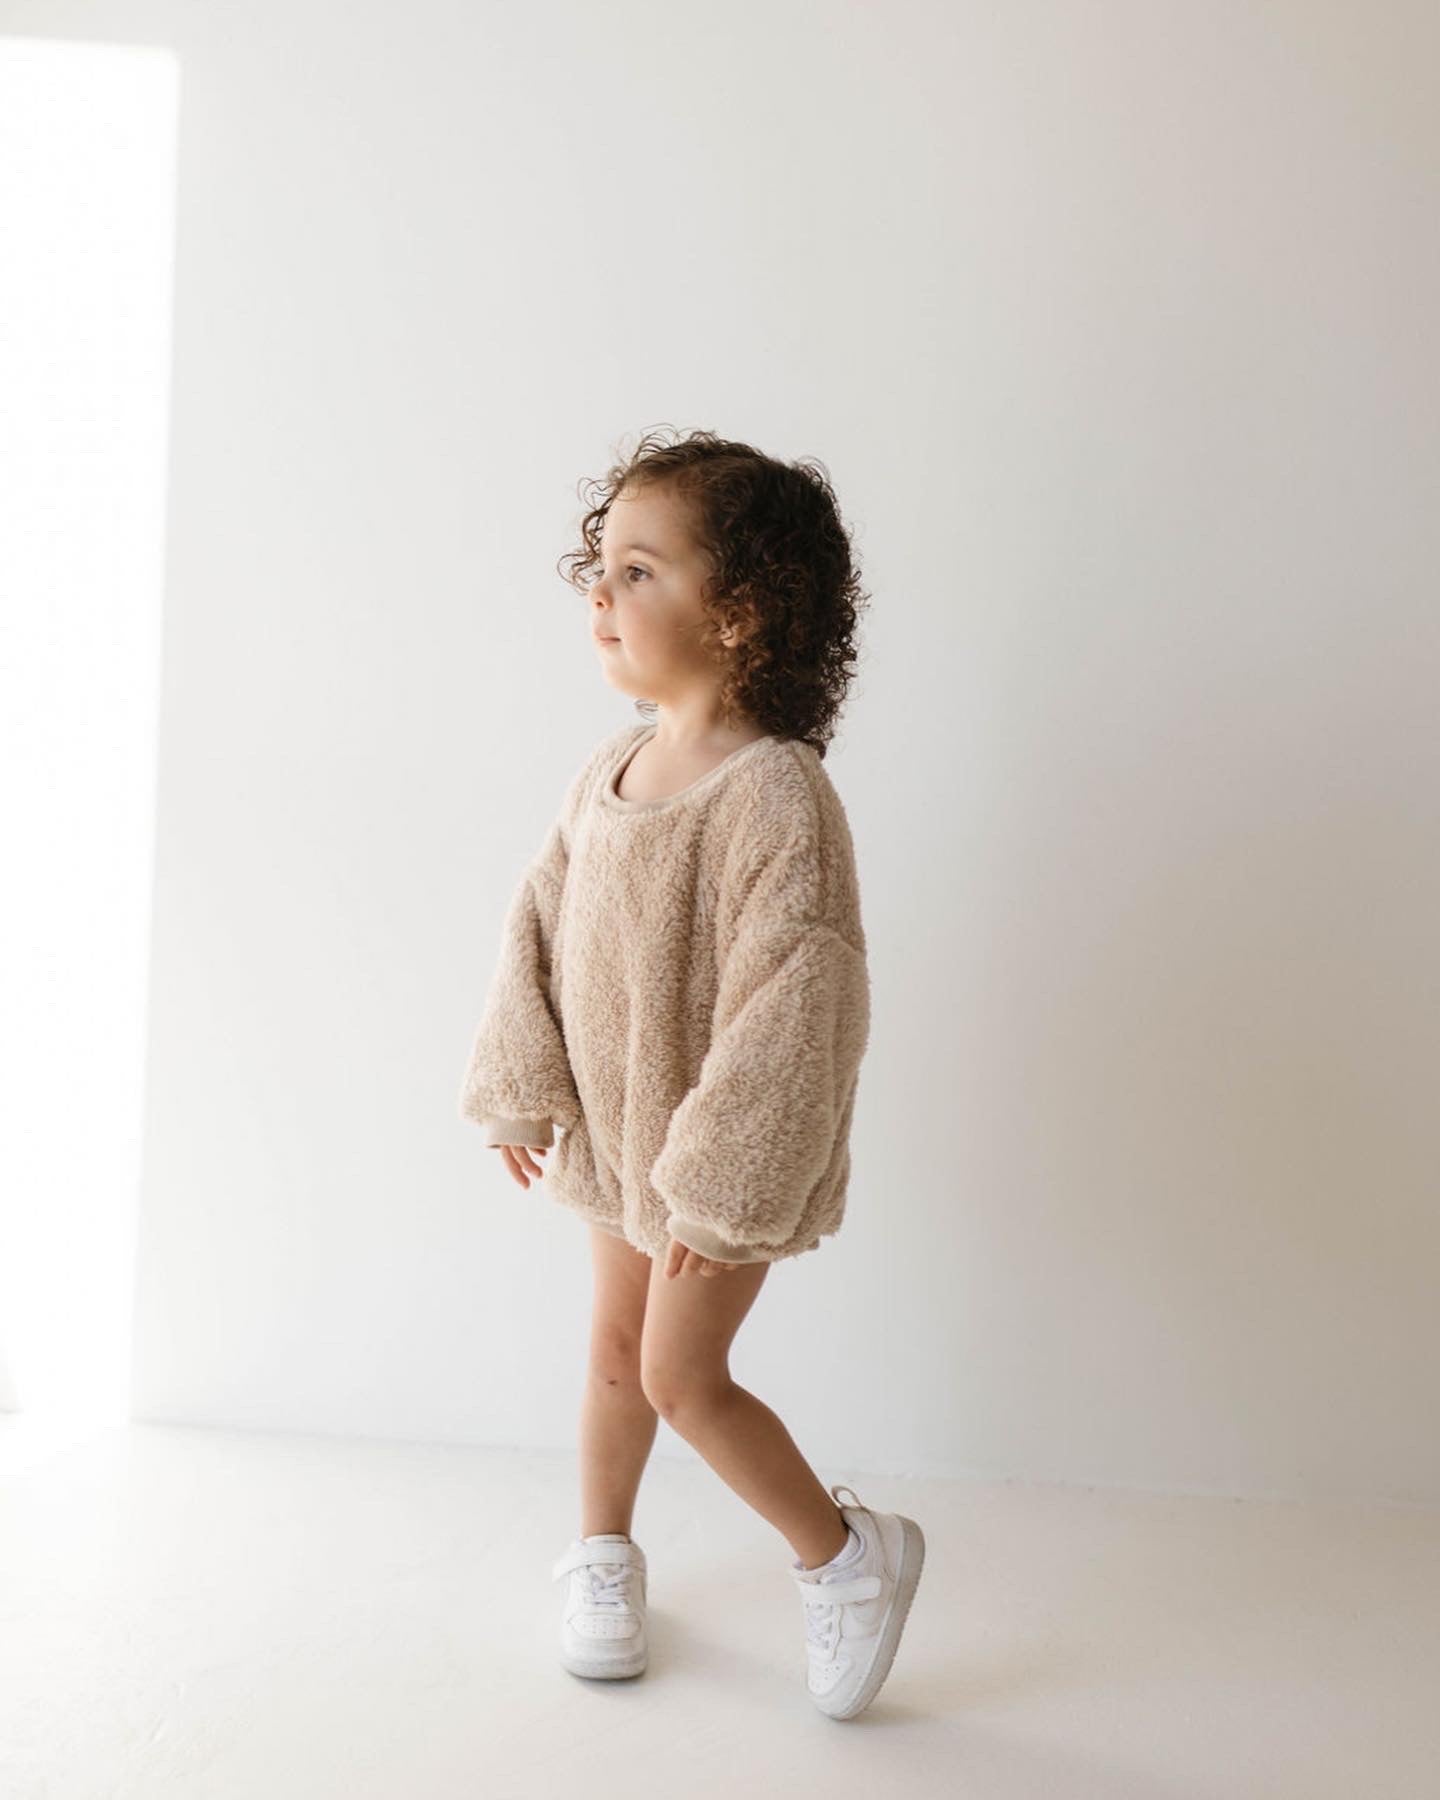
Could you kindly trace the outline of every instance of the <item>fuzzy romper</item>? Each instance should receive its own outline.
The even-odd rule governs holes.
[[[614,791],[624,766],[656,727],[630,724],[603,741],[581,769],[507,910],[498,962],[462,1083],[460,1115],[485,1127],[487,1145],[556,1146],[545,1167],[546,1186],[558,1201],[652,1256],[665,1254],[670,1237],[711,1258],[729,1262],[775,1261],[814,1249],[842,1223],[849,1172],[849,1134],[870,1016],[868,975],[852,838],[842,803],[812,745],[772,735],[750,741],[680,792],[652,801],[624,800]]]

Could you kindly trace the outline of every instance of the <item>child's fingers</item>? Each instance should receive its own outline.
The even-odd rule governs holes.
[[[711,1277],[725,1271],[733,1269],[739,1265],[707,1258],[672,1237],[670,1243],[665,1272],[666,1276],[697,1273],[704,1277]]]
[[[513,1178],[527,1189],[530,1184],[529,1177],[541,1178],[545,1170],[533,1159],[546,1154],[545,1148],[519,1145],[498,1145],[506,1165]]]

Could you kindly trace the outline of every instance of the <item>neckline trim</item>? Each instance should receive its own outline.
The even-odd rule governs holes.
[[[685,802],[710,788],[738,762],[762,746],[777,741],[771,734],[751,740],[725,756],[715,765],[691,783],[673,793],[650,800],[627,799],[617,794],[616,787],[624,771],[643,745],[654,737],[659,727],[653,724],[643,728],[640,735],[627,747],[619,762],[610,767],[600,788],[600,799],[608,809],[625,813],[639,813],[663,810]]]

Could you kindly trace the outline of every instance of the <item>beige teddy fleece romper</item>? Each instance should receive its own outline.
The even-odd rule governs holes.
[[[869,984],[852,839],[841,801],[813,746],[773,736],[752,740],[680,792],[652,801],[625,800],[614,791],[623,767],[656,727],[631,724],[604,740],[580,770],[508,909],[498,963],[461,1087],[460,1114],[485,1126],[487,1144],[555,1145],[544,1179],[555,1199],[653,1256],[665,1254],[670,1236],[707,1256],[730,1262],[777,1261],[815,1248],[842,1223],[849,1171],[849,1133],[869,1022]]]

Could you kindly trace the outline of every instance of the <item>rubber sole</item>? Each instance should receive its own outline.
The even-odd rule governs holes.
[[[561,1658],[562,1664],[570,1673],[586,1679],[625,1679],[644,1674],[649,1657],[645,1654],[624,1660],[610,1659],[604,1662],[589,1662],[562,1649]]]
[[[890,1672],[907,1616],[917,1588],[925,1557],[925,1540],[922,1530],[914,1520],[901,1516],[903,1536],[900,1570],[890,1608],[882,1625],[879,1644],[873,1664],[857,1695],[840,1710],[832,1710],[821,1698],[811,1697],[825,1715],[838,1721],[853,1718],[871,1702]]]

